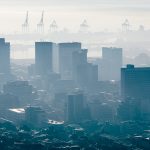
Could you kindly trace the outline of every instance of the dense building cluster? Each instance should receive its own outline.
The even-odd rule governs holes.
[[[35,60],[30,63],[20,59],[19,63],[10,59],[10,44],[5,41],[2,37],[0,40],[0,149],[21,150],[29,149],[50,150],[64,149],[71,150],[106,150],[111,149],[120,150],[148,150],[150,146],[150,136],[149,132],[150,128],[150,91],[150,67],[136,67],[131,64],[127,64],[127,68],[123,66],[123,52],[122,48],[106,47],[102,48],[102,59],[88,58],[88,49],[82,48],[82,44],[77,42],[67,43],[39,42],[35,42]]]
[[[98,149],[106,150],[110,149],[111,150],[140,150],[144,149],[145,150],[149,150],[150,142],[148,138],[149,134],[149,130],[143,130],[149,127],[145,124],[142,124],[131,121],[113,124],[109,123],[101,123],[97,121],[89,121],[83,122],[79,124],[64,124],[63,122],[49,121],[49,125],[48,123],[44,128],[39,129],[35,128],[30,128],[26,125],[16,126],[11,122],[1,119],[0,128],[0,146],[2,150],[36,150],[34,149],[41,150],[83,150],[81,149],[90,150],[100,150]]]

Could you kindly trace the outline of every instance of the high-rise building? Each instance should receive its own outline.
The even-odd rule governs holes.
[[[10,74],[10,43],[4,41],[6,40],[4,38],[0,38],[0,73],[6,74],[6,75]]]
[[[121,69],[121,93],[123,98],[126,99],[128,97],[140,99],[150,99],[150,67],[134,67],[134,65],[127,65],[127,67]]]
[[[82,92],[80,91],[75,91],[75,92],[69,95],[68,95],[67,110],[67,121],[70,122],[81,122],[83,119],[84,113],[83,115],[84,109],[84,96]]]
[[[73,77],[73,56],[72,58],[73,52],[78,51],[82,50],[81,49],[81,43],[73,42],[75,43],[59,43],[59,71],[61,75],[61,78],[64,79],[69,80],[67,79],[72,79]]]
[[[53,66],[52,68],[53,64],[52,56],[53,54],[53,43],[51,42],[36,42],[35,45],[35,66],[36,74],[43,75],[45,75],[51,73],[53,70]]]
[[[89,85],[91,85],[95,84],[98,80],[98,65],[95,65],[91,63],[86,64],[88,65],[88,81]]]
[[[102,50],[102,58],[101,63],[99,69],[100,67],[100,73],[99,71],[100,76],[100,80],[104,81],[111,80],[115,80],[119,81],[120,79],[120,70],[122,66],[122,48],[117,48],[113,47],[107,48],[108,47],[103,47]]]
[[[36,127],[42,127],[44,123],[48,122],[47,121],[46,112],[42,109],[39,107],[33,107],[30,106],[26,108],[25,111],[25,119],[27,122],[28,123]]]
[[[20,105],[23,106],[25,105],[34,103],[34,99],[36,98],[36,93],[35,93],[33,88],[32,85],[29,84],[28,81],[12,81],[14,82],[9,82],[3,86],[3,90],[4,94],[11,94],[18,97],[20,101]]]
[[[90,87],[92,88],[95,83],[97,83],[98,79],[98,66],[96,65],[91,64],[93,63],[85,63],[87,64],[82,64],[77,67],[76,78],[76,80],[77,84],[81,87],[79,88]]]
[[[52,53],[53,61],[53,72],[58,73],[59,73],[59,49],[58,44],[54,43],[53,44],[53,55]]]
[[[73,52],[73,57],[72,55],[73,63],[73,78],[75,81],[78,87],[83,88],[88,87],[86,86],[91,86],[92,88],[92,85],[96,83],[98,80],[98,66],[91,63],[88,63],[87,58],[87,54],[88,50],[86,49],[80,49],[82,50]]]
[[[84,67],[87,63],[87,51],[89,50],[85,49],[81,49],[83,50],[73,52],[72,59],[72,63],[73,67],[72,65],[73,69],[73,78],[77,83],[78,81],[78,73],[79,67],[83,66],[84,64]]]

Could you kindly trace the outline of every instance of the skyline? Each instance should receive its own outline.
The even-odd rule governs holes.
[[[0,150],[104,150],[150,150],[150,17],[150,0],[0,0]]]

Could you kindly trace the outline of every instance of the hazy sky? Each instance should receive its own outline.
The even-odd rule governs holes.
[[[80,24],[85,18],[89,23],[91,31],[101,31],[105,29],[114,30],[118,30],[123,22],[127,18],[130,22],[133,28],[138,28],[139,25],[143,24],[146,28],[150,28],[150,0],[0,0],[0,32],[6,32],[21,31],[21,25],[25,19],[25,14],[28,9],[29,13],[30,29],[32,30],[36,30],[36,25],[40,19],[42,9],[45,11],[45,27],[48,31],[49,24],[55,19],[60,29],[67,27],[72,31],[78,30]]]

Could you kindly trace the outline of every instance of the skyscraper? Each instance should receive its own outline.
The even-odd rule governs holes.
[[[82,64],[78,66],[77,65],[76,77],[76,81],[79,87],[82,88],[86,88],[88,87],[93,88],[94,84],[96,84],[98,80],[98,66],[96,65],[91,64],[93,63],[85,63],[87,64]]]
[[[28,123],[34,126],[35,127],[42,127],[43,124],[47,122],[46,113],[42,108],[38,107],[28,106],[30,107],[26,107],[25,112],[25,119],[27,122]]]
[[[121,69],[121,92],[122,96],[124,99],[128,97],[130,97],[140,99],[150,99],[150,67],[139,67],[135,68],[134,65],[127,65],[127,67]]]
[[[43,75],[45,75],[51,73],[53,70],[53,66],[52,68],[53,64],[52,56],[53,54],[53,43],[51,42],[36,42],[35,45],[35,64],[36,74]]]
[[[8,83],[4,84],[3,89],[4,94],[10,94],[14,95],[18,97],[20,101],[20,105],[24,106],[25,105],[33,103],[36,95],[33,89],[33,86],[28,83],[30,82],[26,81],[14,81],[10,82],[6,82]]]
[[[86,49],[81,49],[83,50],[73,52],[72,59],[72,63],[73,67],[72,65],[73,69],[73,78],[77,83],[78,81],[78,71],[79,69],[78,68],[84,65],[84,67],[87,63],[87,54],[88,50]]]
[[[73,57],[72,55],[73,63],[73,78],[75,81],[78,87],[82,88],[82,89],[86,87],[90,87],[91,86],[92,88],[93,84],[95,84],[98,80],[98,66],[91,63],[88,63],[87,58],[87,54],[88,50],[86,49],[80,49],[82,50],[73,52]]]
[[[0,73],[6,74],[6,75],[10,74],[10,43],[4,41],[6,40],[4,38],[0,38]]]
[[[123,101],[118,110],[118,114],[120,115],[122,119],[126,119],[131,120],[131,119],[135,120],[136,119],[148,120],[149,122],[150,118],[150,77],[150,67],[134,67],[134,65],[127,65],[127,67],[121,69],[121,93],[123,100]]]
[[[84,96],[82,92],[80,91],[75,91],[75,92],[69,95],[68,95],[67,110],[67,121],[70,122],[81,122],[83,118],[84,104]]]
[[[82,50],[81,49],[81,43],[73,42],[75,43],[60,43],[59,46],[59,71],[61,75],[61,78],[64,79],[72,79],[73,77],[73,63],[72,65],[73,61],[72,58],[73,52],[78,51]]]
[[[102,50],[102,59],[100,67],[100,80],[106,81],[109,80],[118,80],[116,81],[120,80],[120,70],[122,66],[122,48],[117,48],[113,47],[107,48],[108,47],[103,47]]]

